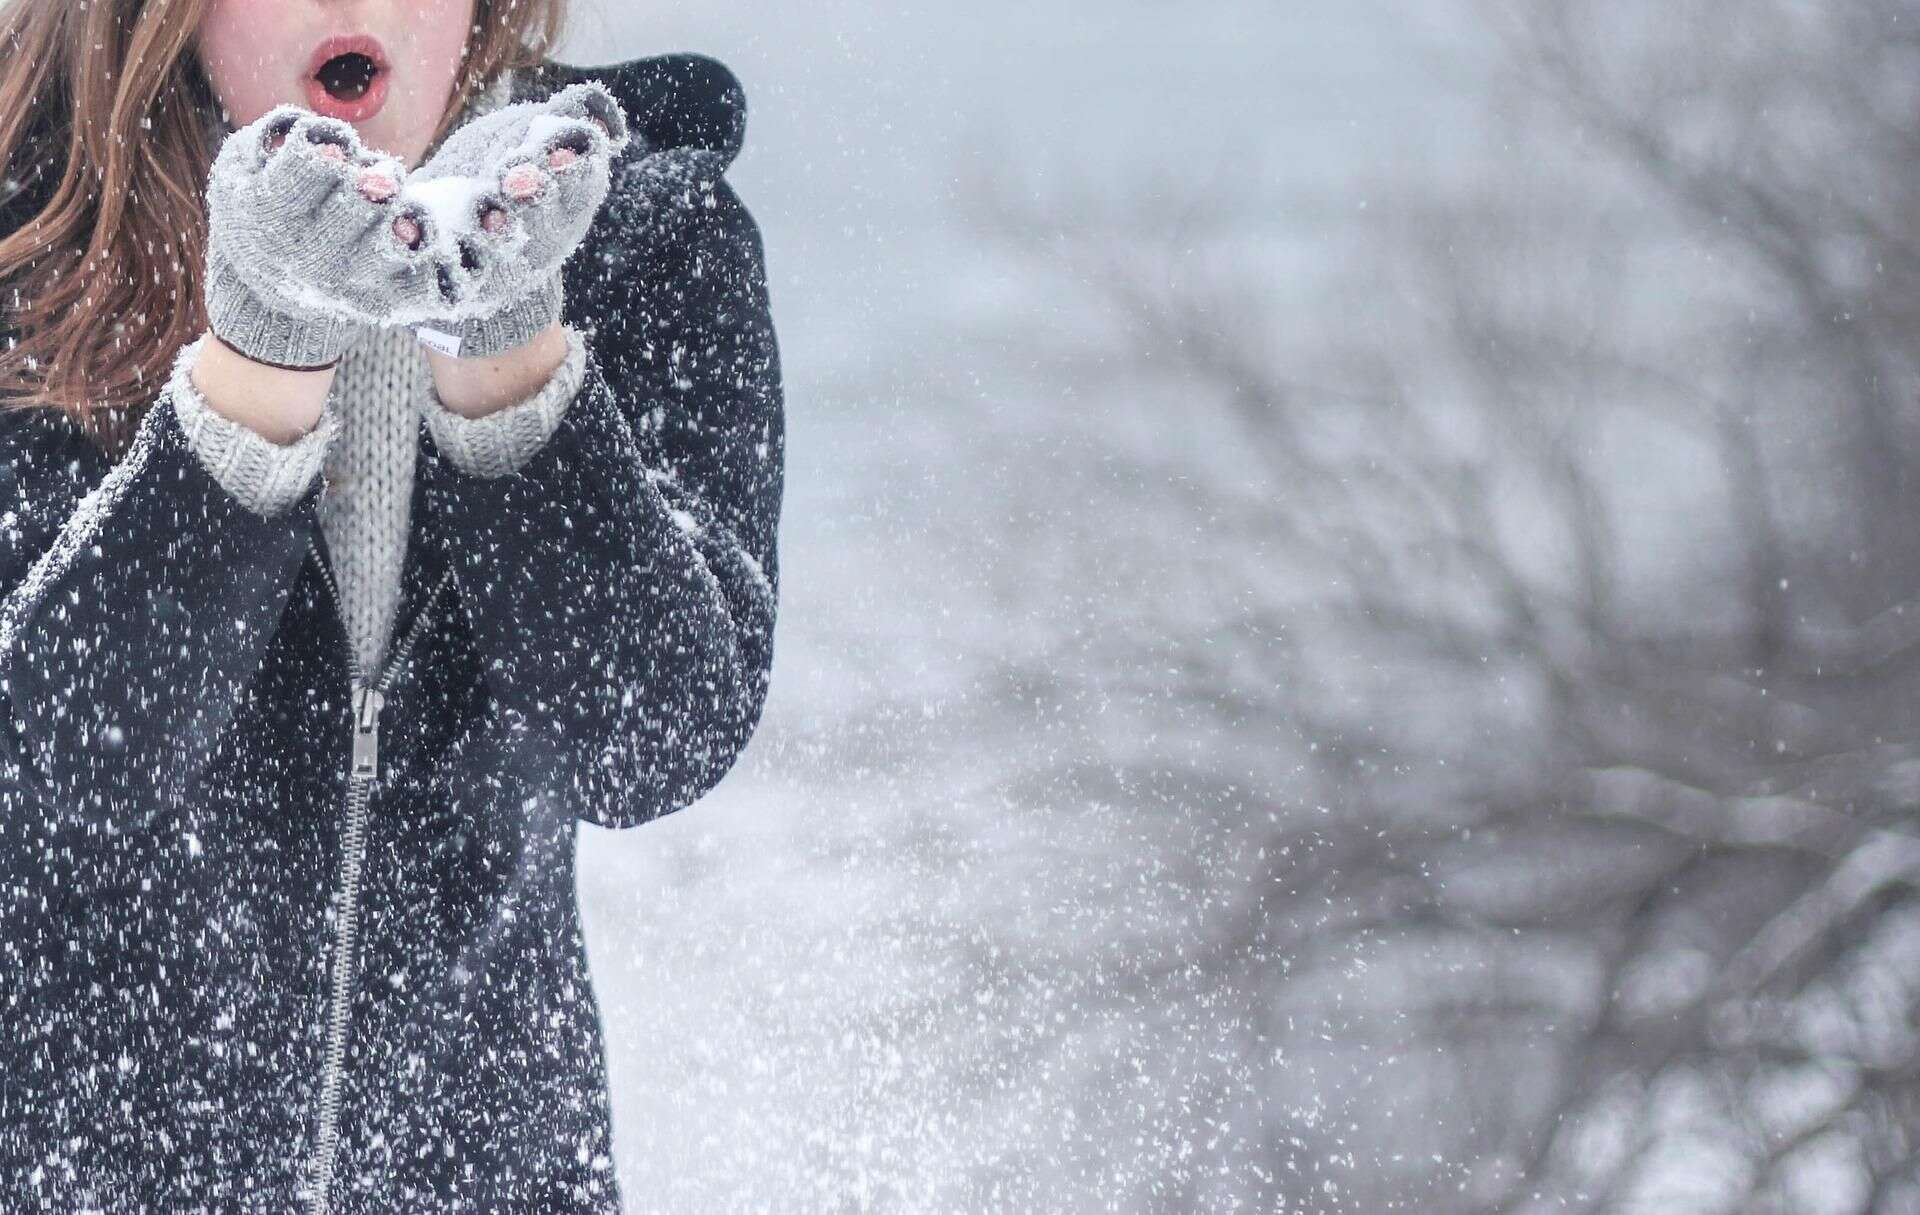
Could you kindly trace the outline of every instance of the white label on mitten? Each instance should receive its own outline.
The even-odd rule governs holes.
[[[421,344],[450,357],[458,357],[461,345],[460,335],[445,332],[423,325],[413,327],[413,333]]]

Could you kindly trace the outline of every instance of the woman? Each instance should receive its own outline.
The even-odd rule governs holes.
[[[0,367],[0,835],[0,1211],[617,1212],[602,1041],[574,900],[575,821],[634,826],[689,804],[723,777],[756,727],[770,671],[784,446],[782,393],[758,230],[721,174],[741,146],[743,98],[725,68],[699,56],[665,56],[584,72],[545,59],[559,20],[553,0],[11,0],[0,8],[1,302],[8,336]]]

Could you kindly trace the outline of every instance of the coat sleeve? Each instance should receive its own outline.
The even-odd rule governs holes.
[[[784,472],[783,395],[760,234],[746,208],[719,174],[694,172],[669,189],[658,164],[626,170],[567,273],[567,320],[589,334],[581,386],[540,449],[508,475],[482,476],[436,455],[428,463],[431,526],[448,555],[493,702],[481,749],[557,795],[572,816],[610,827],[635,826],[693,803],[726,775],[757,726],[768,693],[778,586],[776,541]]]
[[[247,507],[211,475],[182,430],[168,390],[147,409],[126,455],[109,461],[66,413],[45,409],[0,411],[0,729],[0,812],[15,820],[24,795],[52,823],[127,830],[181,805],[214,754],[275,634],[315,521],[318,478],[290,508],[268,518]]]

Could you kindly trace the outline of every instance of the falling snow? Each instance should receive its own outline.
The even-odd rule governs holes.
[[[328,1210],[1285,1212],[1289,1215],[1888,1215],[1920,1209],[1920,768],[1911,673],[1920,569],[1912,120],[1920,94],[1911,18],[1898,5],[1546,0],[1076,7],[1050,1],[910,9],[854,0],[822,7],[581,4],[563,59],[651,64],[618,91],[640,136],[566,270],[567,400],[470,430],[428,414],[388,646],[367,647],[355,559],[324,553],[311,496],[282,516],[242,501],[173,380],[111,463],[59,417],[0,416],[0,1211],[287,1210],[319,1167]],[[492,183],[427,175],[394,188],[434,237],[412,252],[455,279]],[[534,120],[480,160],[551,154],[579,116]],[[485,309],[425,293],[409,315],[463,328]],[[0,183],[0,216],[37,183],[17,164]],[[282,304],[324,308],[329,290],[290,287]],[[281,252],[326,264],[304,228]]]

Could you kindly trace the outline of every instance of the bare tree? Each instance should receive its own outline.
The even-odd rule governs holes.
[[[1894,2],[1810,6],[1781,0],[1520,0],[1478,9],[1505,71],[1488,99],[1494,156],[1464,182],[1378,182],[1362,224],[1317,228],[1346,271],[1337,283],[1288,292],[1266,258],[1275,230],[1313,230],[1323,204],[1159,181],[1105,197],[1036,196],[1028,183],[977,182],[977,220],[1118,325],[1017,355],[1083,391],[1168,376],[1195,444],[1179,451],[1113,444],[1114,476],[1207,527],[1217,571],[1218,629],[1163,633],[1160,691],[1212,720],[1221,771],[1267,773],[1274,783],[1219,804],[1236,815],[1283,792],[1291,812],[1244,820],[1262,859],[1248,899],[1224,902],[1201,968],[1238,1009],[1239,1048],[1262,1063],[1234,1113],[1261,1126],[1265,1167],[1247,1172],[1245,1201],[1309,1210],[1877,1212],[1920,1210],[1920,747],[1914,743],[1920,692],[1920,239],[1920,18]],[[1110,689],[1142,671],[1124,634],[1079,670]],[[1341,1117],[1306,1113],[1305,1084]]]

